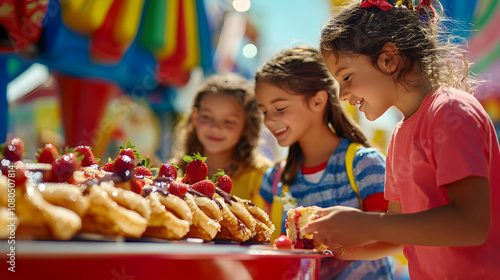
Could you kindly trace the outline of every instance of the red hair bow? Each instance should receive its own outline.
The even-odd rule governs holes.
[[[375,6],[376,6],[385,11],[389,10],[393,8],[393,5],[388,2],[387,0],[365,0],[360,4],[360,8],[369,8]]]
[[[422,9],[423,7],[427,7],[431,12],[432,13],[432,17],[431,22],[436,22],[435,15],[436,17],[435,12],[431,5],[432,0],[420,0],[418,5],[415,7],[416,11],[420,14],[420,17],[422,22],[426,22],[427,20],[427,16],[423,13]]]

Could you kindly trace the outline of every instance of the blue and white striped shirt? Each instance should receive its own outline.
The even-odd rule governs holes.
[[[329,207],[339,205],[360,208],[359,202],[355,193],[350,184],[346,170],[345,161],[346,152],[351,141],[345,138],[341,138],[339,145],[329,159],[324,173],[318,183],[312,183],[307,181],[299,168],[299,170],[289,189],[291,196],[297,199],[297,206],[310,206]],[[354,156],[353,165],[353,171],[356,183],[362,200],[372,194],[384,192],[385,172],[385,157],[380,152],[373,148],[360,147]],[[389,257],[374,261],[356,261],[335,277],[332,279],[393,279],[392,272],[392,261]],[[260,194],[267,202],[273,203],[272,184],[273,178],[276,171],[276,167],[270,167],[265,174],[261,185]],[[283,215],[282,226],[282,233],[285,233],[285,222],[287,217],[285,208]],[[283,185],[279,182],[277,196],[281,195]]]

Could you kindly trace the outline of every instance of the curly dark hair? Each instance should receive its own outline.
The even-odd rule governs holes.
[[[244,110],[245,116],[245,121],[244,132],[233,153],[233,159],[238,163],[223,171],[230,176],[234,176],[238,172],[246,167],[255,165],[255,161],[258,150],[258,144],[262,119],[257,107],[254,90],[252,82],[234,73],[223,73],[216,74],[206,79],[199,89],[194,100],[193,108],[199,108],[200,103],[207,95],[227,95],[235,98]],[[195,128],[193,124],[193,111],[191,108],[175,128],[174,132],[176,136],[173,147],[173,157],[170,161],[178,165],[181,170],[185,171],[186,163],[183,159],[183,155],[191,155],[198,152],[203,155],[204,150],[202,145],[196,135]]]
[[[448,21],[443,15],[443,10],[439,1],[433,0],[432,6],[422,7],[418,13],[416,9],[401,7],[395,7],[387,11],[382,10],[375,6],[368,8],[359,8],[359,0],[346,7],[333,17],[322,31],[320,43],[320,49],[323,56],[342,53],[347,54],[357,53],[371,57],[373,64],[377,67],[377,60],[385,44],[391,42],[396,46],[404,62],[398,72],[397,81],[410,82],[404,78],[417,65],[421,76],[418,80],[428,92],[444,85],[464,90],[472,93],[480,83],[469,74],[469,63],[466,58],[467,53],[459,44],[451,42],[452,36],[443,36],[448,34],[442,23]]]
[[[326,106],[324,118],[326,123],[331,125],[338,136],[347,138],[354,142],[358,142],[368,147],[369,143],[357,124],[351,119],[340,104],[337,94],[338,88],[335,81],[328,71],[317,49],[307,46],[299,46],[294,48],[283,50],[270,59],[262,68],[257,71],[255,78],[255,84],[264,83],[269,83],[279,87],[291,94],[303,95],[307,98],[311,98],[315,96],[317,92],[323,90],[327,92],[329,106]],[[282,176],[282,182],[286,184],[291,184],[300,166],[299,157],[301,150],[298,143],[294,143],[289,149],[287,160]]]

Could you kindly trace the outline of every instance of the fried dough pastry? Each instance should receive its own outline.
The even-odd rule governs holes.
[[[275,230],[275,226],[270,219],[268,214],[250,201],[235,197],[239,203],[243,205],[256,221],[255,234],[250,240],[254,241],[265,242],[270,242],[271,236]]]
[[[187,233],[186,237],[195,238],[200,238],[206,241],[210,241],[214,238],[221,227],[219,221],[223,218],[220,210],[222,206],[220,206],[215,202],[202,194],[190,189],[184,198],[192,212],[193,216],[193,222],[188,233]]]
[[[214,197],[224,203],[235,217],[250,231],[250,238],[256,235],[256,221],[250,213],[246,209],[235,197],[230,195],[221,189],[217,187]]]
[[[83,196],[82,188],[71,184],[65,183],[41,183],[38,187],[44,199],[50,203],[54,205],[63,207],[70,210],[78,214],[82,219],[89,207],[90,203],[87,197]]]
[[[221,225],[221,230],[216,234],[216,239],[231,240],[239,241],[244,242],[251,238],[252,232],[246,227],[244,223],[233,214],[224,201],[224,198],[214,193],[214,199],[218,200],[222,207],[222,211],[223,218],[220,223]]]
[[[16,237],[23,239],[49,239],[66,240],[71,239],[82,226],[82,220],[76,213],[68,209],[58,206],[53,205],[44,199],[37,186],[27,183],[27,185],[20,186],[16,186],[16,211],[19,221],[19,226],[16,232]]]
[[[140,195],[130,191],[115,187],[113,181],[101,182],[97,185],[86,186],[84,193],[90,201],[90,207],[83,219],[82,232],[103,234],[106,235],[132,237],[138,238],[143,234],[147,226],[151,211],[145,199]]]
[[[176,196],[161,188],[149,187],[143,189],[143,195],[151,209],[151,215],[149,219],[147,228],[143,235],[143,236],[177,240],[183,238],[188,233],[193,220],[193,215],[189,206],[184,200]]]

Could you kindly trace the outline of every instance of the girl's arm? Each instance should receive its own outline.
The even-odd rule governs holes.
[[[402,252],[403,245],[391,243],[383,242],[376,242],[374,243],[368,244],[356,247],[346,248],[343,255],[336,255],[335,257],[342,260],[374,260],[389,256],[398,254]],[[390,201],[389,204],[388,213],[402,213],[401,204],[396,202]]]
[[[330,208],[326,215],[310,223],[302,229],[305,234],[316,232],[315,238],[326,244],[340,244],[347,248],[373,243],[379,241],[400,244],[431,246],[471,246],[483,244],[488,236],[490,221],[490,206],[489,183],[488,179],[484,177],[470,176],[445,186],[450,200],[449,204],[413,214],[376,213],[362,212],[355,208],[337,206]]]

